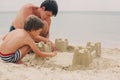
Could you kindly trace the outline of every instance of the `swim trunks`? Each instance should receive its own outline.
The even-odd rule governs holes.
[[[16,29],[15,28],[14,26],[11,26],[9,30],[10,33],[12,31]]]
[[[2,54],[0,51],[0,58],[4,61],[8,62],[15,63],[21,58],[21,53],[19,49],[17,52],[10,54]]]

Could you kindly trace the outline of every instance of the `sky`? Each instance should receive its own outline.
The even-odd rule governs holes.
[[[120,0],[56,0],[58,4],[59,7],[59,11],[120,11]],[[32,3],[39,6],[43,0],[0,0],[0,11],[18,11],[24,4],[28,3]]]

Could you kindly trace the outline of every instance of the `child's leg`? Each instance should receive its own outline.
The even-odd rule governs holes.
[[[19,61],[17,62],[22,62],[21,59],[31,50],[29,46],[25,46],[21,48],[20,49],[21,53],[21,57]]]

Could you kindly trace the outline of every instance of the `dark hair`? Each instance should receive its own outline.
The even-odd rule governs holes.
[[[42,20],[36,16],[32,15],[30,15],[30,17],[29,15],[25,21],[24,28],[26,31],[37,30],[44,27],[44,24]]]
[[[46,1],[42,2],[40,7],[45,7],[45,10],[48,11],[52,11],[53,16],[56,16],[58,12],[58,6],[56,1],[54,0],[44,0]]]

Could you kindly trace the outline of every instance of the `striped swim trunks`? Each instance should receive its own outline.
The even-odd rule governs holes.
[[[0,51],[0,58],[4,61],[8,62],[15,63],[20,59],[21,55],[21,54],[20,50],[16,51],[15,53],[9,54],[2,54]]]

